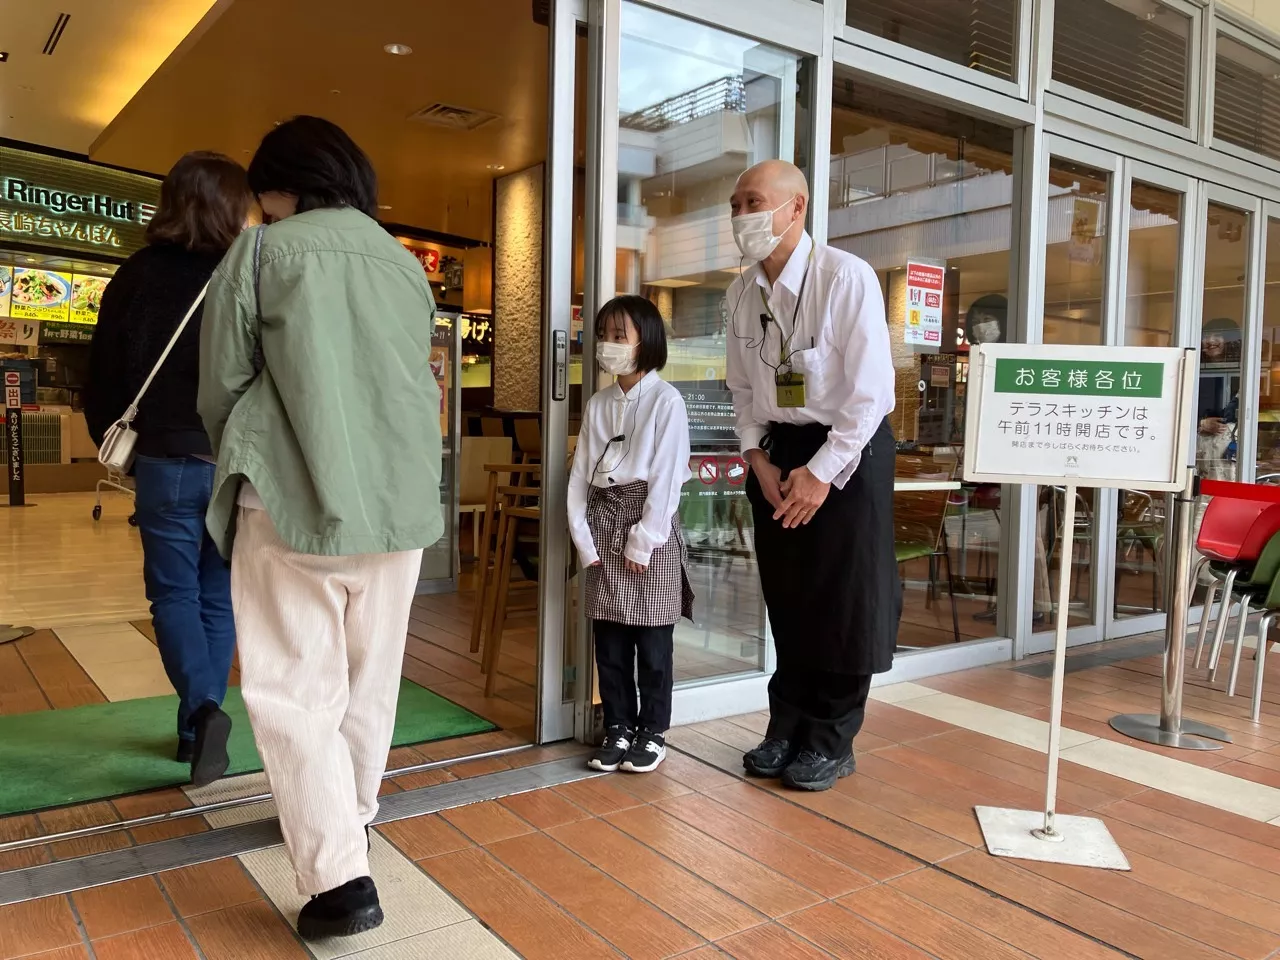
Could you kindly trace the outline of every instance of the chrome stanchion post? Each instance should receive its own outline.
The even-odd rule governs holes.
[[[1194,518],[1196,505],[1196,480],[1193,468],[1187,468],[1186,483],[1175,499],[1173,520],[1174,548],[1167,557],[1166,572],[1172,585],[1166,620],[1160,715],[1140,714],[1121,714],[1109,721],[1112,728],[1130,737],[1163,746],[1197,750],[1219,750],[1222,742],[1231,742],[1231,736],[1219,728],[1182,717],[1182,697],[1185,678],[1187,625],[1191,598],[1195,586],[1191,581]],[[1231,602],[1230,596],[1223,595],[1224,616]],[[1206,607],[1203,616],[1210,616]]]

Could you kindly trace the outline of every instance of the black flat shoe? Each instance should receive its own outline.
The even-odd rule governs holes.
[[[818,792],[827,790],[834,786],[839,779],[853,774],[856,770],[856,762],[851,749],[841,757],[831,758],[812,750],[801,751],[794,761],[786,768],[781,778],[783,786],[793,789]]]
[[[213,783],[224,775],[229,765],[227,747],[232,725],[231,718],[216,705],[208,703],[195,714],[192,721],[196,731],[191,764],[191,785],[199,787]]]
[[[349,937],[375,929],[385,921],[374,882],[370,877],[361,877],[311,899],[301,910],[298,920],[298,934],[305,940],[311,941],[339,937]]]
[[[193,740],[179,739],[177,750],[175,756],[175,762],[186,764],[191,764],[194,757],[195,745]]]
[[[785,739],[766,737],[758,746],[743,756],[743,766],[749,776],[764,778],[779,778],[796,757],[796,751],[791,742]]]

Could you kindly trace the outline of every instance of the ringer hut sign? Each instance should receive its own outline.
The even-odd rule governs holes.
[[[1188,361],[1189,351],[1177,348],[1125,348],[1003,344],[985,344],[975,349],[971,366],[971,394],[979,405],[975,415],[967,417],[967,447],[966,480],[981,482],[1066,482],[1085,487],[1143,487],[1149,489],[1180,489],[1184,480],[1179,468],[1187,462],[1189,438],[1181,427],[1184,411],[1193,397],[1194,360]]]

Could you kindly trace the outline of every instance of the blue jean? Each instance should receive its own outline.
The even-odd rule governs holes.
[[[168,678],[179,695],[178,730],[180,739],[195,739],[191,716],[206,703],[223,704],[236,642],[228,565],[219,554],[205,527],[205,515],[212,493],[215,465],[196,458],[159,459],[139,456],[135,461],[136,513],[144,551],[144,579],[160,653]]]

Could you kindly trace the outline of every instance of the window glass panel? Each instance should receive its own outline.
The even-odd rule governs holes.
[[[798,94],[809,71],[805,62],[791,53],[631,2],[622,3],[618,165],[617,290],[651,298],[668,323],[669,359],[662,376],[684,394],[690,420],[694,475],[686,487],[680,515],[688,541],[696,623],[680,622],[675,632],[675,672],[678,683],[764,670],[765,613],[755,561],[751,513],[746,501],[730,396],[724,381],[726,348],[723,297],[741,262],[730,228],[729,199],[738,176],[754,162],[780,157],[802,163],[795,145],[809,139]]]
[[[1043,343],[1095,345],[1103,343],[1104,299],[1106,283],[1108,202],[1111,174],[1052,156],[1048,176],[1048,211],[1045,273]],[[1092,562],[1097,529],[1097,490],[1087,489],[1078,491],[1071,551],[1066,550],[1061,531],[1066,492],[1063,487],[1043,486],[1037,488],[1037,512],[1033,607],[1036,627],[1050,628],[1057,595],[1057,580],[1064,555],[1071,552],[1069,625],[1094,623]]]
[[[1052,78],[1107,100],[1183,126],[1187,121],[1187,94],[1190,54],[1191,18],[1154,0],[1055,0]]]
[[[1263,324],[1261,352],[1259,420],[1257,428],[1257,453],[1256,480],[1266,478],[1272,482],[1280,482],[1280,220],[1268,219],[1266,230],[1266,256],[1263,303]]]
[[[1175,343],[1178,269],[1184,194],[1135,181],[1131,187],[1124,324],[1124,345],[1166,347]],[[1163,545],[1170,541],[1170,495],[1159,491],[1121,490],[1118,494],[1114,591],[1114,618],[1123,619],[1160,612],[1164,609],[1163,568]]]
[[[1280,158],[1280,62],[1226,36],[1219,35],[1217,40],[1214,95],[1214,137],[1275,158]]]
[[[1012,131],[864,82],[837,65],[833,95],[829,242],[866,260],[875,270],[884,291],[896,372],[896,407],[890,418],[900,446],[896,467],[899,480],[960,478],[962,468],[969,334],[995,340],[1007,338],[1011,212],[1014,178]],[[899,490],[894,501],[905,601],[898,642],[903,647],[929,647],[993,634],[997,600],[996,575],[1001,538],[1001,486],[965,486],[956,492]],[[906,343],[906,265],[909,259],[945,266],[942,300],[942,344],[919,348]]]
[[[916,0],[847,0],[846,21],[849,26],[995,77],[1012,79],[1019,0],[934,0],[928,4]]]
[[[1246,293],[1249,253],[1250,213],[1211,202],[1208,207],[1199,375],[1198,406],[1197,468],[1202,477],[1225,480],[1238,480],[1238,411],[1242,374],[1243,329],[1247,300]]]

